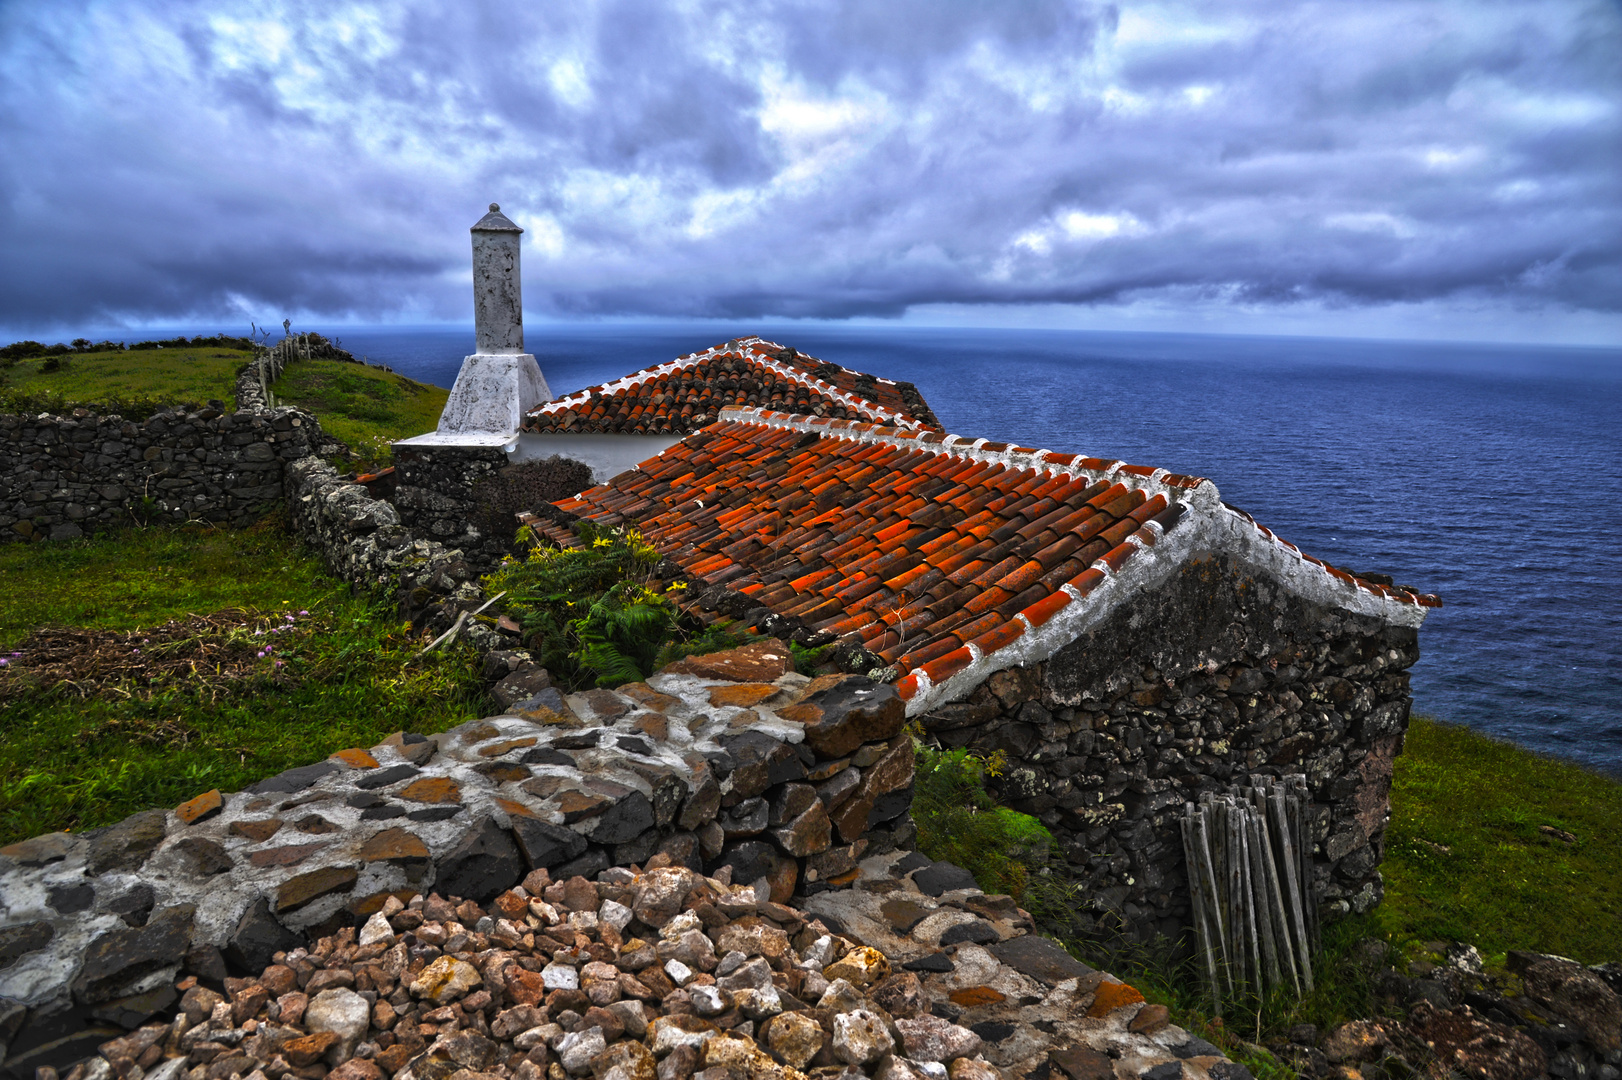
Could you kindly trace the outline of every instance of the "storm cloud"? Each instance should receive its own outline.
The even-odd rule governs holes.
[[[1283,310],[1456,302],[1501,309],[1614,315],[1622,309],[1622,9],[1612,0],[1123,4],[959,0],[522,3],[250,3],[12,0],[0,7],[0,326],[269,317],[466,319],[468,227],[492,199],[525,228],[525,298],[532,316],[890,317],[924,305],[1230,304]]]

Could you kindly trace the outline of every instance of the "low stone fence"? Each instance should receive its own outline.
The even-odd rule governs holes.
[[[159,412],[141,423],[77,410],[72,415],[0,416],[0,534],[14,540],[78,538],[97,529],[156,519],[177,522],[195,520],[234,525],[250,524],[281,499],[285,466],[314,452],[326,440],[314,418],[297,409],[227,411],[212,407],[192,412]]]

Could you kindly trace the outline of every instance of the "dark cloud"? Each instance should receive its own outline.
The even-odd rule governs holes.
[[[1165,304],[1355,307],[1447,301],[1494,308],[1617,314],[1622,307],[1622,15],[1614,2],[1181,4],[1145,6],[1055,2],[709,2],[681,7],[651,0],[607,0],[597,5],[222,3],[140,0],[0,3],[0,325],[94,324],[117,319],[466,317],[467,226],[493,197],[527,227],[526,298],[531,313],[828,317],[899,314],[916,305]]]

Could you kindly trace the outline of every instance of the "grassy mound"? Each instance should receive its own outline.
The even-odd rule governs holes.
[[[390,442],[435,430],[449,392],[378,368],[331,360],[294,360],[269,388],[277,403],[302,407],[318,417],[324,430],[349,445],[366,463],[379,464],[388,461]]]
[[[174,805],[210,787],[232,790],[346,747],[372,745],[396,729],[434,733],[483,714],[482,692],[472,651],[463,646],[414,657],[419,646],[390,606],[353,594],[274,519],[247,530],[148,529],[71,542],[0,546],[0,845],[52,830],[101,826],[154,806]]]

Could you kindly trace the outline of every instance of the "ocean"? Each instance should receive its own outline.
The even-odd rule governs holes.
[[[1225,498],[1307,552],[1347,569],[1382,572],[1444,599],[1421,630],[1422,659],[1413,671],[1415,711],[1622,777],[1622,349],[1138,333],[705,324],[696,326],[531,326],[526,337],[554,393],[561,395],[735,336],[752,332],[844,366],[916,383],[949,432],[1166,468],[1213,479]],[[333,328],[346,348],[422,381],[448,387],[472,341],[471,329]]]

